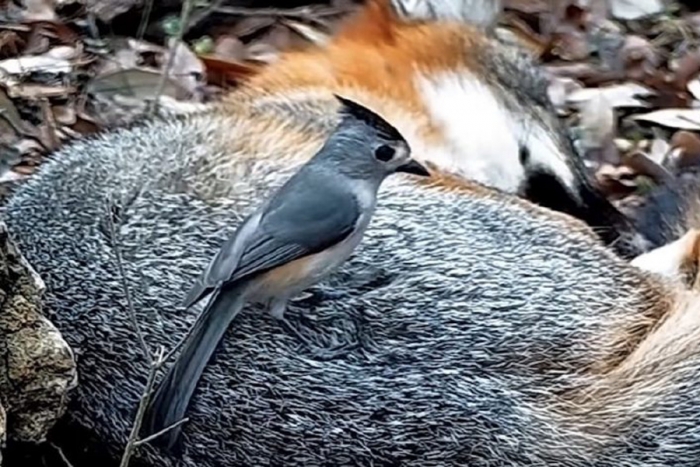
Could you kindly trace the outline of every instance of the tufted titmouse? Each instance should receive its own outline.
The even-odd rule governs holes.
[[[430,175],[425,168],[410,157],[410,148],[400,133],[380,116],[355,102],[336,96],[340,103],[341,120],[322,148],[270,198],[242,222],[234,236],[226,241],[185,298],[184,305],[188,308],[210,293],[211,298],[184,343],[179,357],[160,384],[147,413],[145,426],[152,434],[164,429],[182,419],[203,370],[230,323],[248,301],[268,304],[269,311],[300,339],[307,342],[284,318],[287,300],[327,276],[348,258],[359,243],[374,211],[379,188],[385,178],[395,172],[404,172],[424,176]],[[165,434],[169,447],[177,440],[178,429]]]

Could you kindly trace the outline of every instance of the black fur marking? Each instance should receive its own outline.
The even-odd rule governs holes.
[[[613,244],[617,253],[624,258],[631,258],[642,253],[638,248],[619,241],[622,233],[635,231],[634,227],[631,222],[606,199],[603,195],[593,188],[585,178],[580,179],[578,193],[580,200],[576,199],[556,177],[550,173],[541,169],[535,169],[528,175],[527,182],[522,191],[525,197],[542,206],[574,216],[586,222],[606,244]]]
[[[658,247],[676,240],[687,230],[694,227],[695,212],[700,204],[700,173],[691,172],[678,177],[674,183],[661,185],[653,189],[644,205],[634,213],[635,223],[640,232],[645,235],[654,246]]]
[[[519,161],[522,166],[527,166],[530,160],[531,155],[529,150],[526,146],[521,146],[519,152]]]

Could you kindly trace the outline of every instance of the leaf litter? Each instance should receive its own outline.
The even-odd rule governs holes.
[[[51,151],[72,139],[104,129],[133,122],[148,112],[157,90],[162,88],[158,103],[174,109],[208,103],[276,60],[280,52],[327,42],[339,21],[356,8],[359,0],[339,0],[285,8],[286,2],[265,2],[266,8],[238,6],[242,3],[213,0],[196,1],[182,41],[178,41],[180,2],[151,2],[144,0],[0,0],[0,69],[0,182],[21,178],[31,173]],[[559,116],[566,121],[590,172],[610,198],[622,204],[642,202],[648,186],[700,165],[700,7],[689,1],[667,0],[503,0],[496,34],[505,41],[517,43],[540,62],[550,78],[549,95]],[[164,69],[169,62],[170,68],[163,80]]]

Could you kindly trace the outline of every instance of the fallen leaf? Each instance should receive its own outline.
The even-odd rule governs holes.
[[[595,174],[596,181],[599,187],[612,199],[620,199],[629,195],[635,191],[637,187],[636,179],[637,173],[632,169],[625,165],[602,164]]]
[[[72,69],[70,62],[65,59],[42,55],[31,56],[9,59],[0,61],[0,75],[3,72],[8,75],[19,75],[37,72],[41,72],[57,74],[68,74]]]
[[[87,87],[88,92],[95,94],[100,94],[109,98],[118,95],[136,97],[140,99],[148,99],[154,96],[161,79],[161,73],[146,69],[129,69],[127,70],[120,70],[102,75],[92,80]],[[170,78],[168,78],[163,89],[163,94],[168,95],[175,98],[184,91],[179,85]]]
[[[324,45],[330,40],[331,36],[325,33],[318,28],[315,28],[300,21],[290,20],[284,19],[282,23],[313,44],[320,45]]]
[[[218,38],[215,44],[214,50],[212,55],[224,60],[231,60],[235,62],[239,62],[243,60],[245,56],[245,46],[239,39],[233,36],[223,36]],[[199,57],[207,56],[209,54],[204,54]]]
[[[588,37],[593,50],[597,51],[597,54],[600,59],[602,67],[606,69],[618,72],[622,72],[625,66],[624,62],[621,58],[621,52],[625,42],[623,31],[619,26],[611,21],[606,20],[602,20],[597,23],[593,23],[589,28]]]
[[[596,88],[585,88],[576,90],[570,93],[567,98],[567,104],[575,106],[579,106],[583,103],[587,102],[599,95],[602,95],[607,103],[613,108],[636,107],[648,107],[649,103],[639,98],[648,97],[656,94],[647,87],[631,82]]]
[[[274,17],[268,16],[261,16],[258,15],[254,16],[249,16],[240,21],[231,29],[230,33],[234,36],[243,39],[248,36],[258,33],[262,30],[270,27],[275,24],[276,20]]]
[[[201,87],[206,79],[206,71],[204,66],[200,59],[191,51],[185,43],[176,41],[173,37],[169,42],[169,50],[163,59],[163,63],[172,65],[168,76],[174,81],[178,83],[180,87],[188,91],[194,98],[201,98]],[[172,53],[172,60],[169,58]]]
[[[103,0],[83,0],[86,4],[88,11],[93,14],[102,21],[108,24],[117,16],[122,14],[130,10],[136,6],[143,4],[143,0],[111,0],[107,1]]]
[[[12,101],[4,91],[0,88],[0,131],[0,136],[4,136],[8,135],[13,131],[23,134],[27,132],[27,126],[21,117],[16,107]],[[9,130],[3,127],[9,125]]]
[[[571,78],[553,76],[550,82],[547,91],[550,100],[557,111],[562,112],[569,102],[570,95],[577,91],[583,89],[583,85],[577,81]]]
[[[58,84],[54,85],[49,85],[29,83],[23,83],[19,84],[13,83],[7,86],[8,94],[11,98],[18,98],[34,100],[34,99],[60,97],[66,97],[76,92],[75,88]]]
[[[69,126],[75,124],[77,120],[77,115],[74,106],[69,104],[64,105],[56,105],[52,107],[53,114],[56,121],[62,125],[66,125]]]
[[[673,83],[680,89],[686,88],[690,80],[700,72],[700,50],[696,49],[691,49],[675,60],[671,60],[669,64],[669,68],[673,73]]]
[[[594,97],[582,104],[579,119],[580,140],[579,144],[584,153],[585,158],[600,163],[605,162],[619,164],[619,153],[614,143],[614,138],[616,126],[616,122],[614,110],[603,93],[599,92]]]
[[[648,122],[670,128],[681,129],[696,131],[700,131],[700,109],[681,109],[673,108],[671,109],[662,109],[643,114],[632,115],[630,118],[634,120]]]
[[[663,12],[664,6],[661,0],[610,0],[611,13],[613,17],[622,20],[637,20],[658,14]]]
[[[551,2],[548,0],[503,0],[503,8],[507,10],[514,10],[523,13],[536,15],[549,12]]]
[[[668,165],[676,169],[681,169],[700,165],[700,137],[696,134],[689,131],[682,130],[675,133],[670,140],[670,147]]]
[[[26,8],[22,16],[25,21],[55,21],[57,17],[53,0],[24,0],[24,4]]]
[[[664,165],[665,158],[671,148],[671,144],[663,139],[658,137],[653,139],[649,149],[648,155],[652,160],[654,162],[660,165]]]
[[[700,100],[700,78],[696,78],[690,81],[687,86],[688,90],[693,96],[695,99]]]
[[[673,179],[673,175],[665,168],[654,160],[647,154],[641,151],[636,151],[622,157],[622,162],[637,174],[644,175],[649,177],[659,184],[668,182]]]

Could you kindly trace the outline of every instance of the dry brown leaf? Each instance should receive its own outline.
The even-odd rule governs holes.
[[[281,21],[283,24],[311,43],[317,45],[324,45],[330,40],[331,36],[318,28],[313,27],[300,21],[285,19]]]
[[[72,86],[58,85],[49,85],[29,83],[21,83],[8,86],[8,95],[12,98],[17,98],[33,100],[38,99],[45,98],[66,97],[75,93],[77,91]]]
[[[646,153],[640,151],[636,151],[622,157],[622,162],[637,174],[647,176],[653,179],[657,184],[666,183],[673,179],[673,175],[665,168]]]
[[[564,113],[565,109],[569,103],[570,96],[577,91],[583,89],[583,85],[577,81],[571,78],[559,77],[555,76],[551,78],[548,88],[548,95],[550,100],[559,113]]]
[[[222,60],[226,60],[235,62],[239,62],[243,60],[246,53],[244,44],[237,38],[233,36],[221,36],[216,41],[213,55]],[[200,60],[204,57],[200,56]]]
[[[248,78],[260,72],[261,66],[246,62],[240,62],[232,60],[228,60],[217,56],[208,56],[204,55],[199,57],[205,65],[207,72],[208,81],[213,84],[222,85],[235,85]]]
[[[169,52],[165,55],[163,63],[167,64],[170,62],[171,66],[168,76],[182,88],[186,90],[195,100],[201,100],[202,90],[202,86],[206,79],[206,71],[204,65],[194,52],[193,53],[184,42],[178,42],[173,37],[169,42]],[[186,94],[182,94],[178,97],[185,98]],[[173,55],[171,62],[170,60],[171,53]]]
[[[637,173],[632,169],[625,165],[602,164],[595,174],[596,181],[599,187],[612,199],[621,199],[629,195],[635,191],[637,187],[636,179]]]
[[[276,23],[276,18],[269,16],[249,16],[238,22],[230,31],[230,34],[241,39],[259,32],[270,27]]]
[[[549,12],[551,2],[548,0],[503,0],[503,8],[507,10],[514,10],[521,13],[537,15]]]
[[[89,84],[87,90],[93,94],[99,94],[108,99],[118,95],[135,97],[143,100],[151,98],[154,96],[159,84],[162,75],[156,71],[148,69],[129,69],[127,70],[121,70],[105,74],[95,78]],[[163,95],[168,95],[175,98],[185,91],[172,79],[168,79],[163,90]]]
[[[16,107],[12,101],[4,91],[0,88],[0,142],[4,140],[3,136],[8,137],[13,133],[25,134],[28,132],[27,125],[21,117]]]
[[[668,165],[675,169],[681,169],[700,165],[700,137],[695,133],[683,130],[675,133],[670,140],[670,147]]]
[[[135,7],[143,4],[143,0],[111,0],[107,1],[103,0],[84,0],[89,11],[102,21],[109,24],[115,17],[126,12]]]
[[[69,126],[75,124],[77,120],[77,116],[75,108],[71,103],[64,105],[56,105],[52,107],[53,114],[55,119],[58,124]]]

